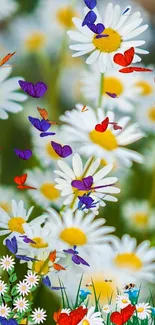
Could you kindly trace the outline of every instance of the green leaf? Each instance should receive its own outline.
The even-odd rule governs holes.
[[[76,300],[75,304],[74,309],[78,306],[79,294],[80,290],[83,277],[83,273],[82,276],[81,276],[78,288],[76,296]]]
[[[17,290],[16,285],[12,288],[11,293],[11,295],[14,296],[18,294]]]
[[[14,271],[14,267],[12,268],[9,270],[8,269],[8,274],[11,275]]]
[[[34,286],[30,289],[32,292],[36,290],[37,288],[38,287]]]
[[[9,279],[11,283],[15,282],[17,280],[17,276],[15,272],[14,274],[11,275]]]
[[[7,302],[12,301],[12,300],[11,296],[10,296],[6,294],[6,295],[3,296],[4,301]]]

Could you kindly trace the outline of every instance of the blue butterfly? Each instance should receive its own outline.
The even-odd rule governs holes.
[[[28,118],[30,122],[35,128],[41,132],[40,135],[40,137],[45,137],[51,135],[55,135],[55,133],[53,132],[46,132],[51,126],[51,125],[48,121],[43,119],[41,120],[37,119],[39,118],[33,118],[35,117],[28,116]]]
[[[18,325],[17,321],[13,318],[8,319],[8,321],[5,317],[1,317],[0,315],[0,323],[3,325]]]
[[[51,286],[51,282],[48,276],[42,278],[42,283],[46,286],[50,288],[52,290],[58,290],[65,289],[65,287],[57,287]]]

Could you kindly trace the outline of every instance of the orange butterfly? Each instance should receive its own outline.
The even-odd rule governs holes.
[[[28,174],[27,176],[27,174],[24,174],[20,176],[15,176],[14,178],[14,182],[18,185],[17,188],[22,190],[27,189],[31,189],[38,190],[34,187],[28,186],[29,185],[24,185],[27,179]]]
[[[50,260],[53,264],[53,266],[56,271],[65,270],[67,270],[59,264],[55,263],[56,257],[56,250],[55,250],[49,254],[49,258]]]
[[[38,107],[37,108],[37,109],[39,113],[42,118],[43,119],[48,121],[51,125],[55,125],[59,123],[56,122],[53,122],[48,119],[48,114],[47,110],[43,108],[44,109],[42,109]]]
[[[87,110],[86,105],[84,105],[81,111],[81,112],[85,112],[89,110],[88,109]]]
[[[0,67],[1,67],[7,62],[11,59],[12,55],[13,57],[16,52],[12,52],[14,53],[8,53],[4,58],[0,60]]]

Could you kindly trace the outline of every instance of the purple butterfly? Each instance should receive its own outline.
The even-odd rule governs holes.
[[[93,11],[89,11],[86,15],[82,23],[82,27],[86,25],[89,27],[88,25],[91,24],[89,25],[93,25],[97,18],[97,16]]]
[[[62,158],[65,158],[71,155],[72,153],[72,148],[68,145],[62,146],[62,145],[57,143],[53,141],[51,141],[51,143],[52,147],[57,154]]]
[[[112,98],[118,98],[117,95],[118,94],[107,92],[106,93],[107,95]]]
[[[15,257],[18,259],[28,262],[29,261],[40,261],[38,259],[30,257],[23,255],[16,255]]]
[[[90,29],[96,34],[100,34],[104,31],[105,27],[102,23],[100,23],[96,24],[96,25],[92,23],[93,24],[89,24],[87,25],[89,28]]]
[[[18,157],[24,160],[26,160],[30,159],[32,155],[32,151],[28,149],[26,150],[14,149],[14,151]]]
[[[35,242],[29,238],[25,235],[21,236],[18,237],[21,237],[23,240],[23,242],[28,243],[36,244],[36,242]]]
[[[77,246],[75,245],[74,244],[73,249],[63,250],[65,253],[73,255],[72,256],[72,258],[71,258],[74,263],[78,265],[79,265],[81,264],[86,266],[90,266],[83,258],[78,255],[79,254],[77,250],[76,249]]]
[[[93,177],[91,176],[87,176],[89,177],[84,178],[81,180],[73,180],[71,183],[71,184],[73,187],[79,189],[77,190],[81,190],[85,191],[90,190],[93,184]]]
[[[84,1],[86,5],[89,9],[94,9],[95,8],[97,4],[97,0],[84,0]]]
[[[35,84],[33,84],[33,83],[21,80],[18,81],[18,82],[23,91],[27,93],[29,95],[34,98],[39,98],[43,96],[44,96],[44,95],[48,88],[46,84],[43,82],[38,82]]]
[[[16,237],[15,236],[10,239],[6,239],[5,244],[6,246],[12,254],[16,254],[18,250],[17,241]]]
[[[58,290],[65,289],[65,287],[57,287],[51,286],[51,282],[48,276],[42,278],[42,283],[46,286],[50,288],[52,290]]]
[[[97,207],[96,206],[96,204],[100,201],[94,202],[94,198],[93,200],[89,195],[92,193],[90,192],[87,194],[82,195],[84,196],[78,196],[79,201],[78,204],[78,209],[81,210],[89,209]]]
[[[41,131],[40,136],[41,137],[43,137],[51,135],[55,135],[55,133],[53,132],[46,132],[51,126],[51,125],[48,121],[43,119],[41,120],[37,119],[39,118],[34,118],[30,116],[28,116],[28,118],[31,123],[34,127],[40,131]]]

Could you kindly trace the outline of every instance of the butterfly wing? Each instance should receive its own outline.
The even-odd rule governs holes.
[[[124,73],[130,73],[134,72],[133,67],[125,67],[127,68],[123,68],[119,70],[119,72]]]
[[[35,92],[35,88],[33,83],[21,80],[18,81],[18,82],[23,91],[25,92],[32,97],[36,98]]]
[[[130,304],[131,305],[129,305],[121,310],[121,314],[123,318],[123,324],[127,322],[131,317],[136,309],[136,307]]]
[[[133,71],[138,72],[152,72],[153,70],[147,68],[139,67],[132,67]]]
[[[76,309],[71,311],[69,316],[70,316],[71,321],[71,325],[76,325],[81,322],[82,319],[84,318],[88,311],[88,309],[83,307],[84,306],[81,306],[77,308]]]
[[[53,266],[56,271],[65,270],[67,269],[65,268],[59,264],[55,263],[54,262]]]
[[[38,106],[37,109],[39,113],[42,118],[43,119],[47,120],[48,118],[48,114],[47,110],[43,108],[44,109],[39,108]]]
[[[66,249],[68,250],[63,250],[63,252],[70,254],[74,254],[74,250],[72,249]]]
[[[14,178],[14,182],[19,185],[23,185],[25,182],[27,178],[27,174],[26,173],[20,176],[15,176]]]
[[[14,149],[15,152],[18,157],[24,160],[28,160],[32,155],[32,151],[31,150],[27,150],[23,151],[25,150]]]
[[[75,188],[79,190],[86,190],[86,189],[82,181],[78,180],[73,180],[71,183],[71,185]]]
[[[123,318],[121,314],[122,313],[120,313],[117,311],[113,312],[112,313],[110,316],[110,321],[114,324],[119,325],[123,325]]]
[[[8,239],[7,238],[5,242],[6,246],[12,254],[16,254],[18,249],[17,246],[17,240],[15,236],[10,240]]]
[[[90,189],[92,187],[93,183],[93,177],[92,176],[88,176],[88,177],[83,178],[82,182],[83,182],[85,189]]]
[[[38,98],[43,97],[48,88],[46,84],[43,82],[39,82],[34,85],[35,93],[35,97]]]
[[[95,0],[84,0],[85,3],[88,8],[92,10],[93,9],[96,7],[97,3],[97,1]]]
[[[123,67],[126,67],[132,63],[134,56],[134,54],[135,52],[133,47],[131,47],[131,48],[125,51],[124,54],[124,55],[120,53],[115,54],[113,59],[115,63]]]
[[[13,57],[16,52],[12,52],[14,53],[8,53],[4,58],[0,60],[0,66],[2,66],[11,59],[12,55]]]
[[[51,145],[55,152],[61,157],[62,157],[62,145],[57,143],[53,141],[51,141]]]
[[[124,54],[127,64],[127,66],[131,64],[133,60],[135,52],[134,47],[132,47],[130,48],[124,52]]]
[[[85,260],[78,255],[78,259],[82,265],[89,266],[90,266]],[[76,256],[77,256],[77,255],[76,254]]]
[[[49,254],[49,259],[53,264],[56,258],[56,250],[55,250]]]

